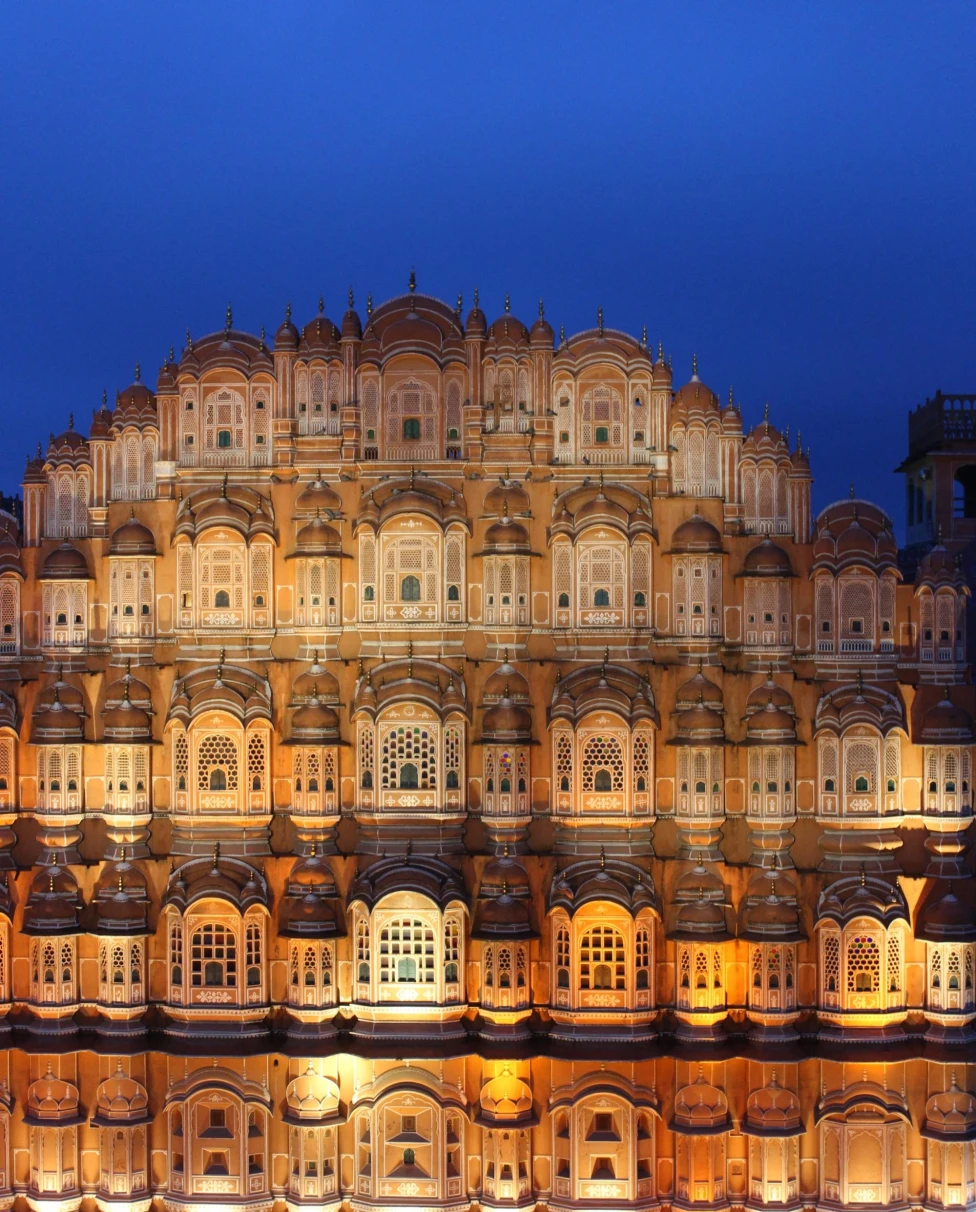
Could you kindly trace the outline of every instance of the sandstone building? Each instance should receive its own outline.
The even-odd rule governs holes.
[[[813,516],[808,454],[767,419],[747,432],[732,397],[724,405],[697,373],[677,388],[661,349],[605,326],[557,339],[541,312],[530,328],[505,309],[495,322],[416,292],[332,322],[321,309],[299,330],[287,315],[272,341],[226,327],[169,355],[153,391],[139,380],[94,413],[87,438],[70,425],[26,464],[22,515],[0,534],[0,907],[0,1203],[44,1211],[189,1209],[554,1209],[959,1209],[976,1206],[976,929],[967,831],[972,821],[973,702],[965,630],[968,590],[955,558],[937,541],[906,580],[889,518],[853,495]]]

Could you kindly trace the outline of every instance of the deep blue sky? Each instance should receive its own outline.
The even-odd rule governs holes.
[[[491,319],[511,292],[513,310],[531,324],[541,294],[553,325],[591,326],[602,303],[607,323],[663,340],[681,383],[697,349],[702,377],[724,398],[732,383],[752,424],[768,399],[773,421],[800,429],[811,448],[818,508],[855,486],[902,517],[901,478],[891,475],[905,448],[906,410],[936,389],[976,391],[973,327],[976,158],[976,6],[969,4],[459,4],[49,3],[3,5],[0,86],[0,405],[3,418],[0,487],[14,489],[37,439],[64,428],[70,410],[86,425],[101,393],[130,383],[136,359],[151,382],[169,344],[221,327],[228,299],[237,325],[274,331],[289,298],[303,323],[324,293],[327,313],[338,320],[351,283],[361,304],[403,290],[412,264],[421,290],[469,303],[475,283]]]

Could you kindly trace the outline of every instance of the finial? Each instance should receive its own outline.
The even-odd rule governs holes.
[[[408,287],[410,293],[414,293],[416,290],[416,277],[414,268],[412,266],[411,268]]]
[[[288,324],[291,322],[292,310],[292,306],[289,300],[286,305],[285,314],[285,323]]]
[[[734,407],[734,394],[732,385],[730,385],[729,390],[728,399],[728,403],[730,408]]]
[[[658,361],[663,362],[664,358],[663,353],[663,342],[659,341],[658,346]]]
[[[134,381],[138,384],[141,380],[141,366],[138,360],[135,364],[134,375]]]
[[[324,314],[324,297],[320,294],[318,301],[318,314],[320,315]]]
[[[565,326],[561,322],[560,327],[560,343],[561,345],[565,343]]]
[[[260,347],[264,350],[265,342],[265,327],[262,323],[260,330],[260,338],[259,336]]]
[[[350,311],[354,308],[354,293],[351,284],[348,290],[348,307]]]
[[[217,867],[220,853],[220,845],[219,841],[215,841],[213,847],[213,861],[214,867]]]
[[[69,412],[68,425],[68,430],[73,430],[74,426],[74,417],[73,412]]]
[[[456,308],[456,312],[459,317],[461,316],[463,305],[463,299],[462,292],[459,291],[457,295]]]
[[[313,839],[310,846],[309,856],[313,858],[316,857],[316,852],[317,848],[316,843]]]
[[[647,326],[645,322],[642,326],[641,346],[646,349],[647,347]]]
[[[698,371],[697,354],[693,352],[693,378],[698,378]]]
[[[544,302],[542,298],[540,298],[538,308],[538,313],[540,319],[544,318]]]
[[[602,305],[598,309],[598,328],[599,336],[603,338],[604,330],[604,318]]]
[[[797,437],[797,452],[802,454],[802,435],[800,430],[798,428]]]
[[[863,862],[860,865],[860,884],[863,888],[866,884],[866,877],[865,866]]]
[[[600,852],[600,864],[601,870],[605,870],[606,863],[605,850],[603,845],[601,845]]]
[[[53,873],[49,873],[49,892],[54,893],[55,889],[55,885]]]
[[[169,348],[168,359],[169,363],[174,363],[174,354],[175,356],[174,346],[171,344]]]
[[[764,406],[764,430],[766,434],[768,434],[769,422],[769,405],[767,400]]]
[[[850,483],[849,492],[849,498],[854,501],[855,498],[855,485],[853,479]]]
[[[232,314],[232,307],[229,301],[226,310],[225,329],[225,333],[229,334],[232,328],[233,319]]]
[[[508,887],[507,878],[503,878],[502,885],[502,895],[507,896],[508,891]]]
[[[187,327],[185,331],[185,341],[187,350],[191,353],[193,352],[193,341],[191,336],[189,327]]]
[[[408,639],[408,677],[412,679],[413,673],[413,643],[412,639]]]
[[[475,285],[473,292],[473,308],[478,310],[479,304],[479,288]]]
[[[120,872],[118,875],[118,890],[120,894],[124,891],[123,884],[123,877]]]
[[[510,313],[510,296],[506,291],[504,306],[504,311],[506,315]]]
[[[373,307],[372,293],[369,293],[367,297],[367,315],[370,316],[372,315]]]
[[[222,481],[221,492],[221,498],[227,498],[227,493],[228,475],[225,471]]]

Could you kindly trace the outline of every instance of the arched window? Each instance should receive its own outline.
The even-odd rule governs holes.
[[[411,574],[403,578],[401,582],[401,601],[408,602],[416,602],[421,600],[421,585],[418,577]]]
[[[210,987],[232,986],[236,984],[237,974],[237,945],[235,936],[229,928],[219,923],[206,923],[193,932],[191,943],[191,984],[195,987],[205,986]]]
[[[418,440],[421,435],[421,428],[419,418],[406,418],[403,422],[403,439]]]
[[[412,763],[404,763],[400,766],[399,775],[399,789],[418,789],[418,773],[417,766]]]
[[[215,768],[210,771],[209,782],[209,789],[213,791],[224,791],[227,787],[226,772],[219,768]]]

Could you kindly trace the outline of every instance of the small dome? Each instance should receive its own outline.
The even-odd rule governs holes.
[[[285,319],[276,331],[274,345],[276,351],[294,352],[298,349],[300,338],[297,327],[293,324],[291,316],[291,304],[289,303],[286,308]]]
[[[309,744],[334,743],[338,736],[339,721],[337,713],[314,697],[295,711],[292,721],[291,736],[292,743]]]
[[[680,741],[694,740],[703,744],[721,744],[725,739],[723,719],[715,710],[701,703],[697,706],[678,713],[677,721],[676,739]]]
[[[484,506],[486,513],[500,515],[506,512],[511,515],[524,514],[530,512],[530,499],[524,488],[516,482],[502,478],[496,485],[489,490],[485,497]]]
[[[723,695],[721,687],[704,676],[701,661],[694,676],[683,683],[679,688],[676,694],[675,706],[678,710],[689,709],[701,703],[720,712],[724,710]]]
[[[120,1123],[133,1122],[140,1122],[148,1118],[148,1096],[144,1087],[122,1071],[120,1059],[118,1073],[99,1084],[96,1094],[96,1114],[98,1118]]]
[[[530,331],[530,344],[534,347],[552,349],[554,345],[554,333],[552,327],[544,317],[543,308],[540,300],[539,314]]]
[[[32,716],[31,739],[33,743],[77,743],[84,740],[84,728],[82,716],[60,701],[59,693],[56,688],[54,700],[50,705],[38,704]]]
[[[790,559],[787,553],[770,539],[766,538],[747,553],[743,565],[742,575],[757,577],[793,577],[793,571]]]
[[[26,1118],[35,1123],[42,1122],[59,1123],[76,1122],[80,1115],[79,1092],[76,1086],[59,1078],[54,1078],[50,1062],[47,1075],[31,1084],[27,1093]]]
[[[299,529],[296,538],[296,555],[305,556],[338,556],[342,554],[341,540],[337,530],[319,517],[315,517]]]
[[[722,553],[722,538],[717,528],[696,512],[691,518],[687,519],[676,528],[672,537],[672,552],[677,554],[692,553]]]
[[[506,515],[502,518],[490,525],[486,531],[484,543],[485,552],[507,554],[512,553],[529,554],[530,542],[528,533],[521,523]]]
[[[310,667],[296,677],[292,687],[292,696],[295,701],[315,698],[323,702],[338,703],[339,685],[334,675],[319,662],[318,656],[316,652]]]
[[[350,288],[349,297],[349,306],[343,317],[341,333],[343,339],[360,340],[362,336],[362,324],[360,318],[353,305],[353,294]]]
[[[484,312],[480,309],[476,292],[474,304],[467,317],[465,324],[465,337],[483,339],[487,337],[487,320]]]
[[[685,903],[678,908],[675,921],[676,929],[674,933],[676,937],[697,938],[713,937],[726,934],[726,926],[724,906],[717,901],[705,899],[703,895],[696,901]]]
[[[940,701],[928,709],[923,717],[917,743],[932,745],[973,744],[973,719],[966,710],[955,704],[947,697],[943,697]]]
[[[529,696],[529,688],[528,683],[523,675],[509,663],[506,649],[505,658],[502,664],[488,676],[484,685],[483,696],[486,702],[496,701],[504,696],[508,696],[517,701],[525,701]]]
[[[495,705],[486,710],[483,720],[483,739],[504,740],[531,739],[532,717],[527,708],[516,705],[510,697],[504,695]]]
[[[675,1094],[673,1127],[679,1131],[697,1133],[722,1131],[731,1124],[728,1099],[722,1091],[705,1080],[701,1074],[696,1082],[683,1088]]]
[[[153,533],[148,527],[136,519],[133,510],[128,520],[116,529],[111,537],[109,554],[113,556],[155,556],[157,552]]]
[[[776,708],[790,713],[794,711],[793,699],[789,692],[774,681],[770,673],[765,681],[751,691],[747,699],[746,708],[747,715],[752,711],[759,711],[764,710],[771,704]]]
[[[67,580],[74,581],[91,579],[86,557],[69,542],[64,542],[52,551],[44,560],[38,579],[44,581]]]
[[[120,703],[105,710],[102,716],[105,739],[117,742],[151,740],[151,727],[148,713],[125,698]]]
[[[339,494],[317,473],[316,477],[307,484],[296,499],[295,507],[298,512],[305,514],[313,514],[317,511],[327,514],[334,514],[340,512],[342,504]]]
[[[492,1122],[516,1123],[531,1116],[532,1112],[532,1098],[530,1088],[512,1073],[506,1065],[502,1072],[483,1085],[479,1100],[481,1109],[486,1119]]]
[[[973,907],[957,898],[951,886],[943,897],[928,904],[922,912],[917,932],[919,937],[931,942],[967,942],[976,941],[976,916],[974,916]]]

